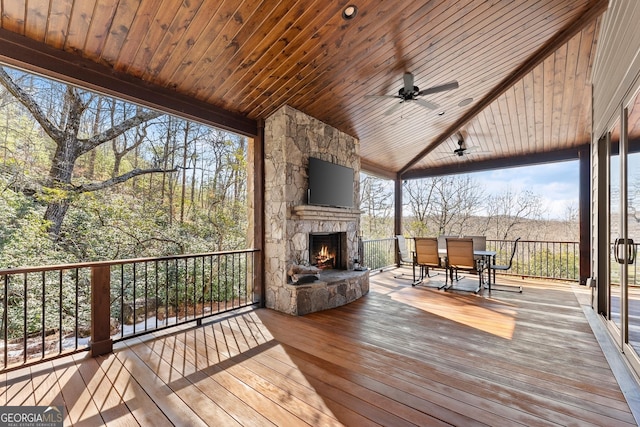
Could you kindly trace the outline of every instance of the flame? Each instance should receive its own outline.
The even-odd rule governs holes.
[[[318,255],[320,257],[324,259],[328,258],[329,256],[329,250],[328,246],[324,245],[323,245]]]
[[[333,265],[333,261],[335,257],[335,253],[330,252],[329,247],[325,245],[322,245],[319,252],[317,253],[316,258],[317,266],[321,268],[331,268]]]

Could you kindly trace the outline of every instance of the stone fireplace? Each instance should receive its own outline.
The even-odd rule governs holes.
[[[300,315],[339,306],[355,300],[369,291],[368,271],[353,271],[353,261],[360,258],[359,251],[360,244],[359,177],[360,165],[358,140],[347,135],[286,105],[277,111],[265,121],[265,273],[266,307],[294,315]],[[355,208],[340,208],[310,205],[307,201],[309,156],[352,168],[355,172],[354,193]],[[318,280],[312,283],[294,284],[287,273],[292,265],[318,265],[319,251],[311,246],[323,241],[336,246],[333,256],[319,255],[324,260]]]

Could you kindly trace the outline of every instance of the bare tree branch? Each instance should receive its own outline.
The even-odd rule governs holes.
[[[77,193],[83,193],[101,190],[126,181],[134,177],[152,173],[165,173],[176,172],[177,169],[166,170],[161,168],[153,168],[151,169],[134,169],[124,174],[101,182],[81,185],[77,186],[73,186],[73,191]]]
[[[95,135],[88,139],[78,139],[82,144],[83,148],[82,151],[86,152],[98,146],[119,136],[128,130],[157,117],[161,116],[163,113],[152,110],[140,111],[136,115],[125,120],[105,131]]]
[[[33,98],[29,94],[16,84],[3,67],[0,67],[0,83],[31,112],[34,118],[42,127],[47,134],[55,141],[60,140],[63,136],[63,132],[54,125],[47,117]]]

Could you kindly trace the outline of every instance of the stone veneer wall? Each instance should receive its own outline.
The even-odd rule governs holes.
[[[298,307],[298,293],[303,291],[301,285],[288,285],[287,270],[293,264],[308,263],[308,232],[347,232],[347,252],[350,268],[353,259],[358,258],[358,236],[360,225],[359,202],[359,175],[360,169],[359,144],[356,139],[333,128],[288,106],[284,106],[266,120],[264,129],[265,169],[265,273],[266,307],[294,315],[300,314]],[[353,168],[355,172],[354,195],[355,209],[326,209],[307,206],[308,157],[314,157]],[[368,290],[368,273],[365,290],[359,280],[356,289],[349,289],[345,292],[360,295]],[[330,303],[325,307],[315,301],[314,306],[320,310],[336,304]]]

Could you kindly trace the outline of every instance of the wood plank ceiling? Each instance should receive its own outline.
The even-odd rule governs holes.
[[[272,0],[1,0],[1,37],[16,34],[47,48],[66,52],[76,63],[91,62],[103,67],[105,76],[127,75],[253,120],[264,119],[286,103],[359,139],[363,168],[390,176],[414,177],[429,174],[429,170],[471,170],[476,163],[570,150],[589,144],[591,131],[590,72],[594,57],[599,17],[606,8],[607,0],[545,0],[499,1],[460,0],[404,1],[353,0],[358,15],[348,21],[341,16],[347,1]],[[415,76],[414,84],[423,89],[457,80],[459,88],[421,97],[439,106],[432,110],[412,101],[386,115],[397,99],[371,98],[365,95],[395,95],[403,85],[403,74],[408,70]],[[453,154],[461,134],[469,150],[462,158]],[[11,65],[19,54],[0,50],[0,57]],[[44,59],[38,68],[47,70]]]

